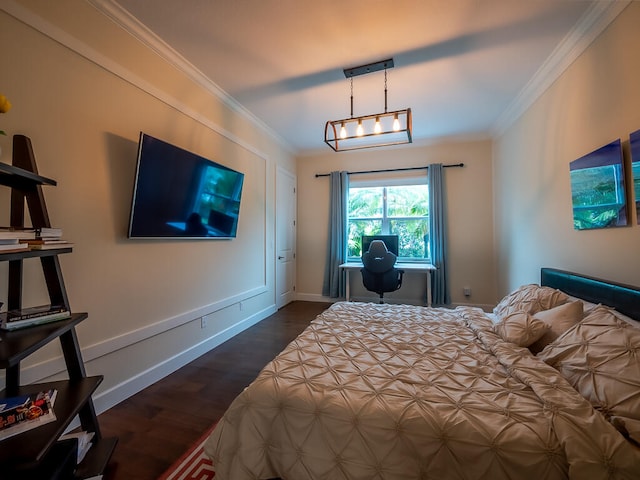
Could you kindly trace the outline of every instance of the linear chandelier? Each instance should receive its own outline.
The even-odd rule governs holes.
[[[351,97],[350,95],[351,117],[343,119],[327,121],[325,125],[325,141],[335,152],[412,143],[412,125],[411,108],[389,112],[387,108],[387,69],[394,67],[393,58],[343,70],[346,78],[350,78]],[[384,112],[356,117],[353,116],[353,76],[376,72],[384,69]]]

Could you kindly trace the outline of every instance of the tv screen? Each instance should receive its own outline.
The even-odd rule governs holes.
[[[139,141],[136,172],[128,236],[132,238],[232,238],[236,236],[244,174],[141,132]]]
[[[369,249],[370,245],[373,240],[382,240],[385,244],[388,251],[398,256],[399,248],[399,239],[398,235],[363,235],[362,238],[362,254],[366,253]]]

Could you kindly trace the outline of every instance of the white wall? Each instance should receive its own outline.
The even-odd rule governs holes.
[[[327,177],[315,177],[315,173],[326,173],[336,170],[355,171],[423,166],[433,163],[453,164],[464,163],[464,168],[446,168],[445,173],[449,219],[449,253],[450,283],[452,302],[462,304],[492,305],[495,301],[495,281],[493,266],[492,170],[492,145],[490,139],[459,140],[443,140],[426,145],[415,145],[336,153],[327,147],[326,151],[298,158],[298,224],[297,297],[305,299],[321,301],[329,217],[329,182]],[[391,300],[418,303],[425,286],[422,277],[407,277],[400,291],[384,295]],[[364,291],[359,273],[351,276],[354,295],[376,301],[375,294]],[[462,293],[465,286],[472,287],[472,296],[466,299]],[[391,174],[377,174],[379,178]]]
[[[578,231],[573,229],[569,167],[570,162],[618,138],[622,138],[627,166],[627,185],[630,185],[628,134],[640,128],[640,57],[637,53],[640,47],[640,3],[633,1],[564,73],[495,143],[494,175],[497,269],[501,295],[524,283],[538,282],[540,267],[551,266],[636,285],[640,285],[640,232],[633,203],[629,214],[632,226],[598,230]]]
[[[256,126],[247,114],[215,96],[213,87],[190,77],[124,31],[88,3],[80,0],[46,1],[25,0],[16,2],[8,0],[0,6],[0,43],[2,50],[0,90],[13,104],[12,110],[0,118],[2,130],[31,137],[40,174],[58,181],[58,187],[44,187],[51,224],[63,228],[65,236],[76,244],[73,253],[60,257],[72,309],[89,312],[89,319],[79,326],[78,334],[89,373],[106,376],[97,398],[98,410],[104,409],[274,311],[274,184],[277,165],[295,174],[295,162],[289,151],[267,131]],[[138,137],[140,130],[246,173],[237,239],[219,241],[134,241],[126,238],[135,167]],[[37,381],[65,370],[56,341],[24,362],[24,382]],[[48,302],[38,261],[26,261],[24,305]],[[9,193],[5,187],[0,192],[0,224],[9,225]],[[0,137],[1,161],[11,163],[11,137]],[[6,264],[0,264],[0,301],[6,301]],[[200,328],[201,316],[207,316],[207,328]]]

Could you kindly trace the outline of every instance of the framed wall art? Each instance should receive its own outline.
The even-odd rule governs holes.
[[[631,163],[632,177],[633,191],[635,195],[635,199],[637,222],[640,226],[640,129],[630,134],[630,141]]]
[[[627,211],[623,154],[620,138],[570,163],[570,171],[574,228],[578,230],[607,228],[627,225]]]

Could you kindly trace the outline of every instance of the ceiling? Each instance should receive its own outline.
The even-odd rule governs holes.
[[[118,5],[120,18],[131,16],[126,23],[153,32],[157,50],[184,59],[247,110],[295,153],[327,149],[323,141],[325,121],[350,117],[350,85],[342,70],[392,57],[396,66],[388,71],[388,110],[412,108],[415,142],[444,137],[490,135],[515,111],[514,106],[552,74],[567,56],[564,51],[571,51],[604,3],[584,0],[250,0],[154,0],[152,9],[146,0],[99,0],[92,3]],[[354,116],[384,112],[384,72],[353,77]]]

